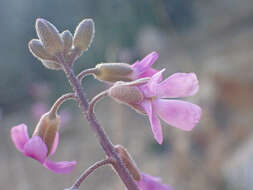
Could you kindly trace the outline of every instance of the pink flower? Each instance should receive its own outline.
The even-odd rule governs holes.
[[[152,52],[146,56],[140,61],[137,60],[131,67],[133,69],[132,78],[134,80],[146,77],[150,77],[156,73],[159,72],[155,69],[151,68],[152,64],[157,60],[159,56],[157,52]]]
[[[76,161],[67,162],[69,161],[56,162],[49,160],[48,157],[54,154],[57,148],[59,139],[59,133],[57,132],[55,136],[51,150],[49,153],[47,145],[40,136],[33,136],[33,137],[29,139],[28,130],[27,132],[27,127],[25,124],[21,124],[17,126],[16,126],[11,129],[11,138],[16,148],[26,156],[34,159],[41,163],[43,166],[56,173],[67,173],[72,172],[73,169],[76,164]]]
[[[131,82],[127,83],[117,83],[110,89],[109,93],[112,97],[121,102],[125,103],[129,105],[138,111],[148,115],[154,137],[159,144],[162,144],[163,140],[163,134],[159,117],[168,124],[174,127],[178,128],[182,130],[189,131],[193,129],[195,125],[199,122],[201,115],[201,108],[194,104],[185,101],[177,100],[172,99],[172,101],[164,98],[177,98],[191,96],[197,92],[199,87],[197,78],[194,73],[176,73],[167,78],[166,80],[162,81],[162,74],[165,69],[154,74],[151,78],[147,83],[138,85],[138,81]]]
[[[146,174],[142,173],[141,176],[141,180],[136,182],[138,183],[137,184],[140,190],[172,190],[172,188],[168,185],[162,184],[162,182],[160,178],[156,177]]]

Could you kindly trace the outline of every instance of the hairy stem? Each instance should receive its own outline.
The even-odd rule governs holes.
[[[99,142],[105,152],[107,156],[112,158],[116,161],[113,165],[113,166],[117,173],[128,189],[129,190],[139,190],[137,185],[133,178],[130,174],[126,167],[124,165],[122,161],[117,154],[113,145],[103,129],[97,121],[96,118],[95,114],[92,112],[88,112],[89,106],[86,96],[84,92],[80,83],[76,77],[70,65],[74,65],[65,63],[61,55],[58,60],[63,67],[65,73],[68,78],[71,85],[77,96],[77,100],[82,111],[84,115],[87,119],[89,123],[96,135],[99,140]]]
[[[61,96],[61,97],[57,99],[53,105],[50,110],[50,113],[55,115],[57,112],[61,104],[67,100],[71,99],[75,99],[76,97],[74,93],[68,93]]]
[[[105,91],[103,91],[97,95],[91,100],[89,104],[89,108],[88,112],[90,115],[93,111],[94,113],[94,108],[96,103],[104,97],[107,96],[108,92],[106,89]]]
[[[94,171],[98,168],[105,165],[109,164],[113,164],[113,159],[109,158],[107,158],[107,159],[99,161],[95,163],[83,172],[80,176],[75,182],[69,190],[73,190],[78,189],[83,181]]]
[[[77,78],[80,82],[80,84],[84,77],[88,76],[86,75],[91,75],[96,73],[97,71],[97,69],[95,68],[89,68],[91,69],[87,69],[80,72],[77,76]]]

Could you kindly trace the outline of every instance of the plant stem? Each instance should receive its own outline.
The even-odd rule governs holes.
[[[94,113],[94,107],[97,102],[104,97],[107,96],[108,92],[107,90],[103,91],[102,92],[98,94],[94,97],[93,98],[90,102],[89,105],[88,113],[91,114],[93,111]]]
[[[50,110],[50,114],[51,113],[55,115],[57,112],[59,108],[62,103],[69,99],[75,99],[76,97],[74,93],[68,93],[61,96],[61,97],[57,99],[53,105]]]
[[[59,63],[63,66],[64,71],[71,85],[77,96],[77,100],[82,111],[84,115],[87,119],[89,123],[96,135],[99,140],[99,142],[105,152],[107,156],[112,158],[116,161],[113,165],[114,168],[128,189],[129,190],[139,190],[137,185],[133,178],[117,154],[115,150],[113,145],[103,129],[99,124],[96,119],[94,112],[90,113],[88,112],[89,106],[86,96],[84,92],[80,83],[76,77],[70,65],[74,65],[72,64],[67,64],[62,57],[62,56],[58,58]]]
[[[94,74],[98,71],[97,70],[96,68],[89,68],[91,69],[87,69],[80,72],[77,76],[77,78],[80,82],[81,84],[82,79],[88,75]]]
[[[80,176],[75,182],[69,190],[71,190],[78,189],[83,181],[94,171],[98,168],[107,164],[113,164],[113,160],[109,158],[107,158],[107,159],[99,161],[95,163],[84,171]]]

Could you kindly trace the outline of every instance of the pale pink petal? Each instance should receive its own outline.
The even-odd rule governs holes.
[[[139,75],[138,78],[152,77],[152,76],[158,72],[159,71],[153,68],[149,68],[149,69]]]
[[[162,183],[161,179],[147,174],[142,173],[141,175],[141,179],[139,183],[138,181],[138,185],[141,190],[172,190],[172,189],[169,185],[163,184]]]
[[[28,134],[27,127],[25,124],[21,124],[12,128],[10,133],[11,137],[12,140],[15,146],[20,152],[24,152],[24,147],[27,142],[28,142],[29,138]]]
[[[156,112],[159,116],[162,119],[167,123],[172,126],[183,130],[189,131],[193,129],[195,125],[199,122],[201,115],[201,108],[198,106],[194,104],[188,102],[177,100],[166,100],[158,99],[154,101],[153,100],[153,105]]]
[[[141,174],[141,179],[137,184],[140,190],[172,190],[172,189],[169,185],[165,184],[162,183],[161,179],[144,173]]]
[[[151,126],[151,127],[154,137],[159,144],[162,144],[163,140],[162,125],[161,127],[160,121],[157,114],[153,112],[155,111],[152,109],[152,105],[150,101],[143,101],[141,105],[142,105],[147,114],[148,115]]]
[[[50,160],[46,160],[44,164],[43,165],[47,168],[55,173],[64,174],[72,172],[77,162],[75,161],[70,161],[72,162],[67,161],[55,162]]]
[[[142,85],[139,87],[143,93],[145,97],[153,97],[157,95],[157,91],[156,89],[159,82],[161,82],[162,78],[162,74],[165,70],[166,69],[162,69],[162,70],[153,75],[150,80],[149,80],[147,84]]]
[[[175,73],[159,84],[156,89],[157,93],[157,97],[162,98],[170,98],[185,97],[194,95],[198,90],[199,88],[198,80],[195,74],[193,73]]]
[[[58,146],[59,140],[59,132],[57,132],[55,137],[53,145],[51,149],[51,151],[49,155],[53,155],[55,152]]]
[[[34,159],[38,161],[39,161],[42,165],[47,157],[47,154],[48,150],[46,145],[42,139],[38,136],[34,136],[25,144],[24,149],[24,153],[25,155]]]
[[[140,78],[139,76],[143,73],[147,71],[158,58],[159,57],[157,52],[153,52],[149,54],[140,61],[137,61],[131,66],[133,69],[138,78]]]

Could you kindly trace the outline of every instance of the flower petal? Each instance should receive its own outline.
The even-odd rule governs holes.
[[[170,98],[185,97],[194,95],[198,90],[199,88],[198,80],[195,74],[196,73],[175,73],[159,84],[156,89],[157,93],[157,97],[162,98]]]
[[[158,72],[159,71],[153,68],[150,68],[148,69],[139,75],[138,78],[152,77],[152,76]]]
[[[49,155],[53,155],[55,152],[58,146],[59,140],[59,132],[56,132],[56,135],[52,146],[51,151]]]
[[[25,124],[21,124],[12,128],[10,133],[11,137],[12,140],[15,146],[20,152],[24,152],[24,147],[27,142],[28,142],[29,138],[28,134],[27,127]]]
[[[195,125],[199,122],[201,115],[201,108],[198,106],[194,104],[188,102],[177,100],[166,100],[158,99],[153,102],[153,104],[154,108],[157,113],[165,122],[174,127],[184,130],[189,131],[193,129]]]
[[[44,167],[45,167],[52,171],[52,172],[57,173],[64,174],[72,172],[77,162],[75,161],[70,161],[72,162],[67,161],[55,162],[50,160],[46,160],[44,164],[43,163]]]
[[[166,69],[162,69],[162,70],[153,75],[150,80],[146,84],[142,85],[139,87],[143,93],[145,97],[150,97],[157,96],[157,91],[156,89],[159,82],[161,82],[162,78],[162,74],[165,70]]]
[[[168,185],[162,184],[162,182],[160,178],[156,177],[143,173],[142,173],[140,182],[137,182],[138,186],[141,190],[172,190],[172,188]]]
[[[34,159],[38,161],[39,161],[42,165],[47,157],[47,154],[48,150],[46,145],[42,139],[38,136],[34,136],[25,144],[24,149],[24,153],[25,155]]]
[[[158,58],[159,56],[157,52],[153,52],[144,57],[141,61],[137,61],[131,66],[138,76],[143,73],[147,71]],[[140,78],[139,76],[138,78]]]
[[[144,101],[143,100],[142,105],[144,109],[148,115],[152,130],[154,137],[159,144],[162,144],[163,140],[162,126],[161,126],[159,118],[157,114],[153,112],[155,111],[152,109],[152,105],[150,101]]]

